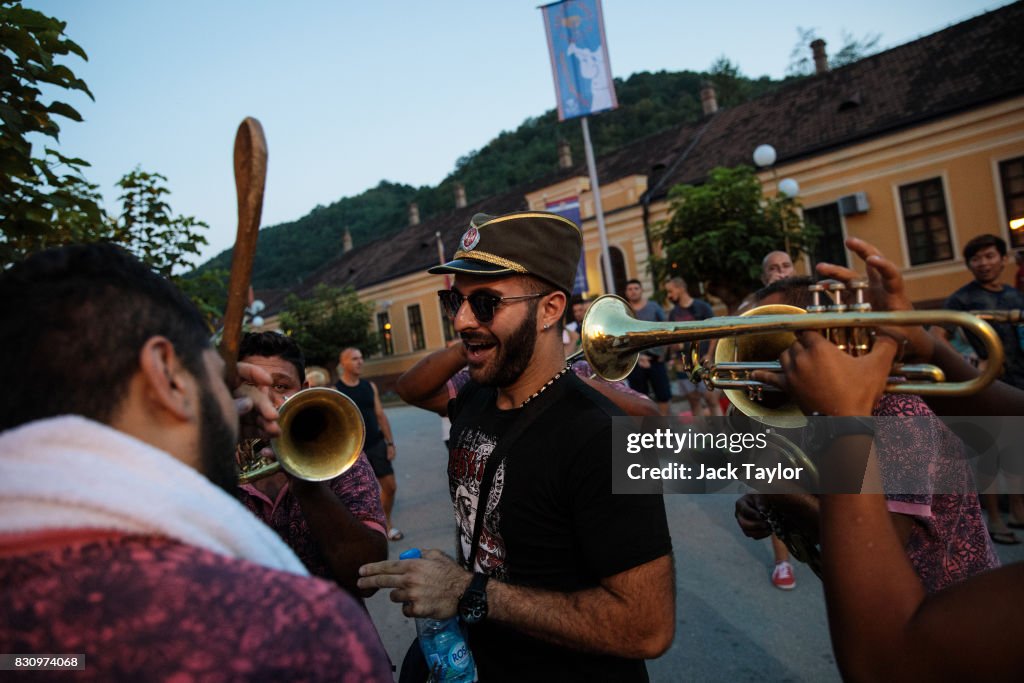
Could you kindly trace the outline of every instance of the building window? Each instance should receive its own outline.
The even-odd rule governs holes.
[[[813,263],[825,262],[848,267],[847,254],[844,242],[842,225],[838,202],[803,210],[805,224],[816,226],[821,233],[812,256]]]
[[[1011,243],[1013,247],[1024,247],[1024,156],[1004,161],[999,164],[999,170],[1006,216],[1009,223]]]
[[[922,182],[901,186],[899,190],[905,231],[911,265],[917,265],[950,259],[954,257],[942,182],[941,178],[934,178]]]
[[[407,314],[409,326],[412,349],[414,351],[425,349],[426,345],[422,318],[419,304],[415,304],[407,307]]]
[[[456,339],[456,334],[453,321],[451,319],[446,313],[443,307],[439,303],[439,309],[441,320],[444,337],[446,343]]]
[[[394,355],[394,346],[392,332],[392,327],[388,312],[382,312],[377,314],[377,320],[378,332],[381,343],[381,351],[384,356],[389,356]]]

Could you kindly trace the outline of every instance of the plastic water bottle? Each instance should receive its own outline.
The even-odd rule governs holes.
[[[416,629],[421,649],[431,674],[431,681],[450,683],[471,683],[477,680],[475,665],[473,658],[461,629],[459,619],[454,617],[442,620],[427,618],[416,618]],[[400,553],[399,560],[421,558],[421,552],[417,547]]]

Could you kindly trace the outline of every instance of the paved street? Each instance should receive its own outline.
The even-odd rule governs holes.
[[[665,499],[674,548],[677,579],[677,629],[674,644],[664,656],[647,664],[653,681],[838,681],[831,650],[820,583],[808,568],[797,565],[797,589],[787,593],[771,587],[768,577],[772,558],[768,540],[755,542],[741,535],[733,516],[734,495],[668,495]],[[404,406],[386,409],[394,431],[398,450],[395,464],[398,487],[393,523],[405,532],[405,539],[391,545],[391,557],[410,547],[435,547],[451,553],[454,541],[451,505],[447,489],[440,419],[432,413]],[[414,625],[382,591],[367,602],[389,654],[398,665],[415,634]],[[1019,545],[1003,557],[1004,561],[1024,559]]]

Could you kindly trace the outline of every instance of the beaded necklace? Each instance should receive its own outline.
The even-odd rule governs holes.
[[[556,374],[545,384],[537,391],[522,402],[520,408],[524,407],[531,401],[536,398],[546,390],[550,386],[567,372],[571,368],[568,364]]]

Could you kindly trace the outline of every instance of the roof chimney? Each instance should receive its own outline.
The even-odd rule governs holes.
[[[819,38],[811,42],[810,46],[812,50],[813,57],[815,65],[815,74],[821,74],[829,71],[828,59],[825,47],[827,42]]]
[[[558,141],[558,165],[559,169],[570,169],[573,165],[571,147],[568,141],[563,138]]]
[[[713,84],[705,79],[702,83],[700,94],[703,112],[704,116],[710,116],[718,111],[718,107],[715,88]]]
[[[353,242],[351,234],[348,227],[346,227],[343,236],[343,253],[346,253],[352,250],[353,246]]]
[[[419,225],[420,221],[420,217],[419,212],[418,205],[415,201],[409,204],[408,212],[409,216],[409,225],[414,226]]]
[[[465,208],[467,205],[466,193],[464,184],[460,182],[456,182],[454,185],[455,207],[458,209]]]

